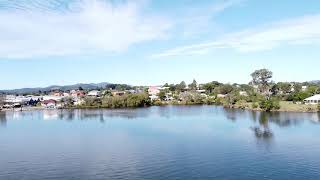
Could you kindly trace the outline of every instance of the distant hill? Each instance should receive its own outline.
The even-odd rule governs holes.
[[[87,83],[82,83],[71,85],[60,86],[58,85],[54,85],[42,88],[26,88],[7,90],[0,90],[0,92],[4,93],[17,94],[21,94],[36,93],[40,91],[50,91],[55,89],[59,89],[63,91],[77,89],[80,87],[81,87],[86,90],[101,88],[103,88],[110,84],[111,83],[103,82],[101,83],[93,83],[85,84]]]
[[[316,84],[320,85],[320,80],[314,80],[312,81],[308,82],[312,84]]]

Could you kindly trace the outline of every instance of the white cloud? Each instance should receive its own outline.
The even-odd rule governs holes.
[[[0,11],[0,58],[25,58],[39,56],[64,55],[81,54],[100,52],[120,52],[124,51],[129,47],[134,44],[152,40],[160,39],[166,36],[167,32],[170,28],[171,24],[168,20],[158,16],[142,14],[142,5],[138,3],[131,3],[113,4],[109,1],[97,0],[76,0],[74,3],[66,4],[60,7],[62,1],[54,0],[45,1],[33,0],[26,3],[14,3],[14,1],[10,1],[0,4],[0,8],[3,7]]]
[[[295,45],[301,45],[320,44],[320,15],[312,15],[286,20],[269,24],[239,32],[228,34],[217,40],[209,42],[190,45],[167,50],[161,53],[155,54],[151,56],[155,58],[172,56],[189,55],[198,54],[198,52],[209,52],[214,49],[224,48],[233,49],[240,52],[248,52],[257,51],[268,50],[282,46]]]

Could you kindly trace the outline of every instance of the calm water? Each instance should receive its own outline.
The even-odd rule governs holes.
[[[255,179],[320,179],[320,114],[314,113],[274,113],[270,114],[238,110],[227,110],[220,107],[210,106],[171,106],[167,107],[154,107],[141,109],[113,110],[60,110],[25,112],[0,112],[0,180],[15,179],[40,180],[47,179],[147,179]]]

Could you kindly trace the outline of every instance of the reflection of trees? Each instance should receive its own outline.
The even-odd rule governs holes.
[[[224,109],[227,119],[228,119],[232,121],[236,121],[237,119],[237,115],[238,115],[237,111],[239,111],[237,109],[227,108]]]
[[[6,112],[0,112],[0,126],[6,126],[7,125],[7,121]]]

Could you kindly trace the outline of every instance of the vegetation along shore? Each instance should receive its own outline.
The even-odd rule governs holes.
[[[61,87],[53,87],[44,91],[36,91],[25,93],[21,92],[17,93],[2,91],[0,97],[0,109],[5,110],[22,110],[68,108],[123,108],[146,107],[156,105],[199,105],[203,104],[214,105],[221,105],[227,108],[235,108],[262,111],[277,111],[300,112],[316,112],[320,111],[320,85],[319,81],[307,82],[280,82],[276,83],[272,81],[273,73],[267,69],[255,70],[251,75],[252,79],[248,84],[225,84],[215,81],[199,85],[195,79],[189,86],[183,81],[178,84],[165,84],[161,86],[132,86],[124,84],[116,84],[104,83],[100,87],[91,86],[84,88],[80,86],[76,88],[69,89]]]

